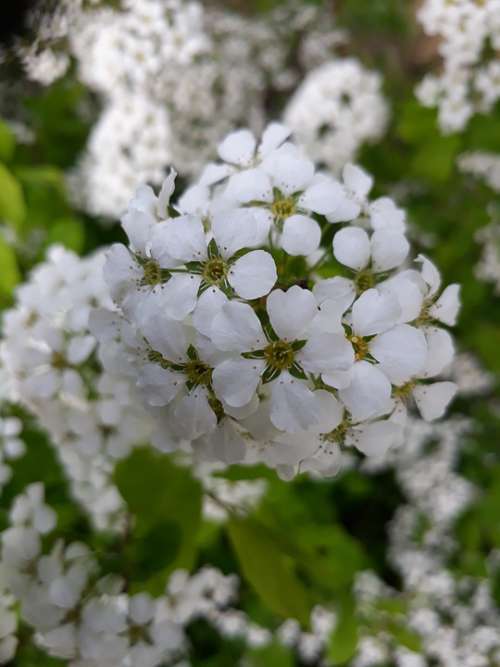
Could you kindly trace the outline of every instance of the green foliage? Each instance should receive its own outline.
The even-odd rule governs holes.
[[[188,470],[175,465],[172,460],[149,449],[138,448],[116,467],[115,478],[118,488],[128,506],[131,516],[130,534],[123,548],[122,556],[133,587],[158,593],[163,590],[168,573],[175,569],[182,568],[190,569],[195,561],[197,549],[197,539],[201,518],[201,489],[199,483],[193,479]]]
[[[305,588],[294,571],[294,564],[293,559],[287,551],[279,546],[276,537],[264,527],[252,519],[244,519],[232,518],[227,525],[232,544],[237,554],[243,574],[253,588],[272,611],[286,618],[291,617],[296,618],[306,626],[308,622],[311,605],[311,600]]]
[[[6,166],[0,163],[0,220],[10,226],[17,230],[21,229],[26,217],[26,207],[22,189],[20,184]]]
[[[10,161],[13,156],[15,148],[15,138],[11,130],[8,125],[4,122],[0,120],[0,161],[6,162]]]
[[[13,249],[9,244],[4,237],[0,235],[0,265],[1,269],[0,280],[0,303],[8,302],[14,288],[20,279],[20,274],[15,253]]]
[[[337,623],[332,635],[327,655],[333,665],[342,665],[349,661],[353,656],[356,650],[358,638],[358,624],[354,601],[349,595],[343,599],[339,606]]]

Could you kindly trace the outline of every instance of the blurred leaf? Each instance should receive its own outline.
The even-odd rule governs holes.
[[[414,156],[411,166],[413,173],[425,181],[430,181],[437,184],[444,182],[450,177],[455,167],[456,159],[461,147],[461,138],[457,135],[451,136],[440,136],[419,146]]]
[[[4,121],[0,120],[0,160],[4,162],[8,162],[12,157],[14,153],[16,141],[15,142],[15,137],[12,131],[9,127]]]
[[[355,613],[355,606],[353,598],[349,597],[344,600],[339,609],[337,623],[331,639],[327,654],[330,661],[335,665],[342,665],[349,661],[355,654],[358,642],[358,625]]]
[[[70,215],[70,210],[66,198],[63,174],[55,167],[43,165],[39,166],[21,167],[16,168],[15,174],[23,186],[28,213],[26,223],[31,228],[50,228],[57,219]]]
[[[294,667],[295,663],[293,655],[289,649],[282,645],[277,643],[272,643],[264,647],[251,650],[245,656],[245,665],[249,667]]]
[[[26,210],[23,192],[20,185],[8,169],[4,165],[0,164],[0,221],[4,221],[10,224],[17,229],[21,228],[26,216]]]
[[[76,218],[64,218],[55,221],[53,225],[49,228],[47,236],[47,244],[59,243],[72,250],[78,253],[82,251],[85,242],[84,225]]]
[[[4,237],[0,235],[0,296],[3,300],[11,295],[14,288],[20,280],[20,275],[14,250],[7,242]]]
[[[273,612],[282,616],[296,618],[304,625],[308,625],[311,605],[308,594],[295,573],[293,560],[279,545],[279,540],[274,538],[271,532],[251,519],[240,519],[232,518],[227,525],[230,538],[239,560],[244,575],[254,589]]]
[[[159,454],[151,449],[138,448],[126,459],[118,464],[115,473],[115,481],[134,518],[133,530],[130,542],[132,546],[131,560],[136,559],[137,570],[130,573],[133,581],[143,581],[149,574],[148,587],[152,592],[163,589],[167,574],[174,569],[182,568],[191,569],[195,559],[197,547],[197,537],[201,519],[201,488],[198,482],[194,480],[187,469],[175,465],[168,456]],[[159,551],[160,553],[148,555],[150,549]]]

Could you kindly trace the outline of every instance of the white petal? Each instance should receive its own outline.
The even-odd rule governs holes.
[[[269,203],[273,201],[272,183],[268,175],[261,168],[255,168],[243,171],[234,175],[229,179],[224,195],[228,200],[237,203],[247,203],[252,201]]]
[[[267,297],[267,309],[272,327],[278,336],[282,339],[291,341],[299,339],[311,322],[318,311],[317,303],[312,293],[308,290],[295,285],[285,292],[281,290],[275,290]]]
[[[460,297],[459,299],[460,287],[458,284],[452,284],[445,288],[438,300],[433,305],[429,310],[429,314],[434,318],[445,324],[451,326],[455,326],[460,306]]]
[[[356,227],[345,227],[335,234],[333,241],[333,250],[335,258],[342,264],[358,271],[363,269],[368,265],[370,258],[370,241],[368,235],[363,229]]]
[[[289,254],[295,256],[303,255],[306,256],[314,252],[318,249],[321,238],[321,230],[317,222],[311,218],[300,214],[296,214],[286,219],[283,230],[280,242],[283,249]]]
[[[413,389],[413,395],[418,408],[423,418],[427,421],[431,421],[439,418],[443,416],[448,405],[455,395],[458,388],[454,382],[439,382],[428,385],[419,385]]]
[[[438,290],[441,284],[441,277],[439,271],[431,261],[423,255],[421,254],[417,256],[415,261],[421,263],[421,274],[423,279],[428,286],[429,290],[428,291],[429,296],[434,295]]]
[[[67,357],[70,363],[75,364],[79,364],[86,360],[95,347],[96,343],[94,336],[86,335],[88,336],[77,336],[71,339],[67,351]]]
[[[422,377],[432,377],[439,374],[451,364],[455,353],[455,349],[451,335],[443,329],[433,327],[425,330],[428,352],[425,367],[422,373]]]
[[[189,393],[176,402],[174,408],[173,415],[176,422],[176,427],[186,440],[193,440],[214,430],[217,424],[217,419],[215,414],[209,404],[206,390],[202,387],[196,387]]]
[[[352,318],[353,330],[357,336],[370,336],[387,330],[397,323],[401,314],[401,310],[398,302],[394,296],[390,293],[382,293],[374,288],[366,291],[355,301],[352,310]]]
[[[399,425],[386,419],[362,426],[352,428],[348,434],[345,444],[354,446],[365,455],[376,458],[382,458],[387,454],[388,450],[392,448],[400,442],[403,436],[403,428]]]
[[[163,368],[157,364],[150,363],[143,366],[138,376],[137,385],[141,390],[147,404],[156,407],[164,406],[171,402],[185,384],[185,378],[183,374],[167,369]]]
[[[173,195],[175,188],[175,182],[177,175],[175,169],[171,168],[161,187],[158,197],[156,212],[160,219],[164,219],[168,217],[168,207],[170,203],[171,196]]]
[[[203,186],[210,186],[218,183],[234,173],[235,168],[227,164],[215,164],[211,163],[206,166],[201,175],[198,183]]]
[[[208,443],[207,443],[210,454],[210,458],[215,458],[229,465],[243,461],[245,459],[246,449],[245,441],[235,427],[232,421],[226,417],[214,431],[207,436]]]
[[[425,336],[420,330],[406,324],[401,324],[386,332],[375,337],[370,343],[369,349],[372,356],[380,362],[379,368],[384,372],[393,384],[402,385],[420,374],[424,367],[427,357],[427,346]]]
[[[365,198],[371,189],[373,182],[373,178],[365,171],[359,167],[350,163],[349,163],[344,166],[342,175],[344,184],[360,199]]]
[[[149,343],[152,349],[162,354],[163,357],[169,361],[177,363],[183,362],[187,359],[186,352],[188,345],[186,335],[186,327],[178,321],[169,318],[161,314],[156,314],[141,323],[140,330]]]
[[[274,122],[269,124],[263,133],[260,145],[258,151],[260,157],[265,157],[272,151],[278,148],[290,136],[291,132],[288,128],[280,123]]]
[[[345,310],[340,303],[332,300],[324,300],[319,307],[319,310],[312,323],[311,328],[311,333],[344,333],[344,329],[342,325],[342,318]]]
[[[153,618],[155,611],[155,605],[151,596],[147,592],[142,592],[131,596],[129,603],[129,614],[131,619],[138,625],[143,625],[149,622]]]
[[[322,215],[326,215],[335,211],[339,205],[344,195],[344,191],[341,185],[332,179],[326,179],[310,185],[298,200],[298,205],[302,208]]]
[[[294,378],[288,372],[284,372],[272,383],[271,404],[271,420],[275,427],[289,433],[307,430],[317,424],[322,413],[322,396],[316,396],[314,392],[310,390],[305,382]]]
[[[265,367],[265,361],[258,359],[248,359],[240,358],[238,359],[229,359],[224,361],[215,368],[212,375],[213,386],[218,398],[232,407],[241,407],[247,405],[252,399],[260,382],[260,379]]]
[[[377,231],[382,230],[389,230],[400,233],[404,233],[405,229],[405,211],[397,207],[393,200],[387,197],[382,197],[372,202],[369,207],[371,224],[373,229]]]
[[[324,280],[320,280],[313,286],[313,293],[319,304],[328,299],[339,303],[343,313],[350,307],[354,300],[356,295],[356,291],[353,281],[339,276]]]
[[[270,155],[263,164],[263,166],[271,178],[275,187],[276,187],[286,196],[305,190],[307,186],[311,181],[314,175],[314,164],[309,160],[287,150],[283,150],[287,147],[283,147]]]
[[[116,301],[121,301],[134,282],[142,279],[143,272],[130,252],[123,244],[114,243],[106,254],[106,261],[103,270],[103,276],[110,289],[111,297]]]
[[[317,374],[349,370],[354,362],[354,352],[351,344],[343,335],[335,334],[325,333],[311,336],[304,347],[297,353],[296,358],[305,370],[312,373]]]
[[[361,205],[346,193],[345,192],[343,197],[339,202],[335,210],[331,212],[326,216],[329,222],[334,223],[351,221],[357,219],[361,212]]]
[[[273,258],[268,252],[261,250],[256,250],[248,253],[239,258],[231,267],[228,274],[228,281],[235,291],[241,298],[248,299],[255,299],[263,296],[269,293],[274,286],[277,280],[277,275],[276,266]]]
[[[408,272],[398,273],[388,280],[378,284],[378,288],[381,292],[392,294],[397,300],[400,306],[401,310],[400,322],[410,322],[418,318],[421,312],[423,304],[424,296],[420,285],[412,279]]]
[[[410,248],[409,244],[404,234],[390,230],[383,229],[374,233],[371,238],[372,254],[372,261],[374,270],[378,272],[387,271],[398,267],[403,263],[407,256]]]
[[[256,145],[256,140],[252,133],[246,129],[241,129],[230,134],[219,144],[218,149],[219,156],[223,161],[240,166],[246,166],[251,162],[254,156]]]
[[[334,371],[327,373],[323,373],[321,377],[322,377],[323,382],[329,386],[333,387],[337,389],[342,389],[346,388],[350,385],[352,378],[352,367],[345,371]]]
[[[150,234],[156,222],[152,215],[144,211],[132,208],[122,217],[121,224],[129,239],[131,247],[138,253],[145,254],[146,247],[150,237]]]
[[[361,361],[354,364],[351,382],[348,388],[339,391],[339,397],[351,414],[353,421],[362,421],[389,413],[394,405],[391,399],[391,384],[385,375],[375,366],[367,362]]]
[[[159,292],[160,296],[159,300],[163,308],[166,315],[176,320],[182,320],[195,309],[197,301],[197,296],[201,281],[200,276],[189,274],[174,274],[162,288]]]
[[[329,391],[323,390],[317,390],[314,394],[318,400],[319,410],[319,414],[318,421],[309,430],[315,433],[328,433],[336,428],[341,422],[343,418],[344,410],[343,406]]]
[[[219,288],[212,286],[204,291],[198,299],[197,303],[192,316],[192,322],[197,331],[209,337],[211,334],[211,330],[213,319],[224,305],[228,302],[227,298]]]
[[[152,240],[153,247],[156,245],[163,249],[172,257],[185,262],[192,261],[201,261],[205,259],[207,255],[207,247],[206,238],[201,219],[195,216],[186,215],[175,218],[169,220],[156,226]]]
[[[230,259],[239,249],[255,246],[258,240],[259,236],[255,217],[250,210],[242,208],[228,209],[213,216],[212,223],[212,229],[216,243],[221,254],[225,259]]]
[[[264,348],[267,342],[259,320],[253,309],[249,305],[235,301],[227,302],[213,319],[210,336],[215,345],[220,349],[226,351],[242,352],[260,349]]]

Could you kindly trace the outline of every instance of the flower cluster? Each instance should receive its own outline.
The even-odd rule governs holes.
[[[70,185],[75,203],[94,214],[115,218],[124,210],[137,185],[143,182],[160,183],[167,164],[173,164],[181,174],[196,174],[206,161],[213,158],[213,149],[219,140],[237,126],[247,125],[260,132],[267,114],[266,101],[272,91],[287,92],[297,85],[305,71],[331,58],[343,35],[334,25],[331,8],[324,2],[310,7],[291,0],[263,18],[239,15],[193,0],[127,0],[117,9],[82,6],[64,2],[43,32],[53,35],[49,49],[31,47],[23,56],[30,76],[43,82],[58,76],[73,57],[77,64],[77,73],[82,82],[100,96],[103,108],[79,165],[70,173]]]
[[[111,522],[121,506],[121,499],[109,480],[113,461],[126,455],[132,447],[148,438],[150,420],[134,399],[133,386],[118,368],[112,373],[102,371],[96,359],[96,342],[88,328],[89,313],[94,307],[111,305],[107,288],[102,278],[103,252],[84,260],[57,246],[49,251],[48,260],[34,270],[29,281],[17,290],[17,306],[4,314],[1,355],[13,401],[18,402],[30,410],[49,434],[71,481],[73,492],[101,526]]]
[[[334,172],[338,172],[347,163],[353,160],[362,144],[379,139],[384,132],[388,117],[388,108],[381,91],[381,78],[377,73],[368,71],[356,59],[339,59],[324,64],[310,72],[289,101],[284,113],[284,122],[293,130],[295,138],[311,159],[324,165]]]
[[[440,38],[439,53],[443,61],[442,71],[438,74],[428,74],[419,85],[416,92],[421,102],[427,106],[439,107],[439,122],[443,132],[454,132],[463,129],[474,114],[488,112],[500,97],[500,64],[495,55],[500,47],[500,6],[497,0],[426,0],[418,12],[418,17],[427,35]]]
[[[12,473],[9,463],[13,460],[20,458],[25,452],[25,444],[20,436],[22,431],[22,423],[20,419],[16,417],[7,415],[3,417],[0,413],[0,492],[4,485],[10,480]]]
[[[392,464],[407,501],[397,512],[390,528],[390,562],[401,577],[402,591],[396,591],[369,572],[358,574],[356,586],[358,612],[363,620],[364,629],[353,664],[357,667],[372,667],[389,662],[400,667],[427,667],[436,663],[445,667],[495,665],[500,658],[499,613],[489,581],[481,578],[457,576],[448,565],[458,547],[452,531],[456,521],[477,495],[477,490],[456,471],[459,456],[467,435],[471,430],[471,424],[464,419],[452,419],[439,424],[428,424],[414,420],[409,426],[404,446],[379,465]],[[402,645],[384,629],[400,622],[414,634],[420,647],[418,652]],[[399,609],[395,619],[390,609]]]
[[[455,352],[451,336],[441,325],[454,326],[459,306],[457,284],[442,290],[439,272],[429,259],[419,255],[415,268],[403,268],[410,249],[405,233],[405,213],[388,197],[369,201],[372,178],[359,167],[346,165],[341,182],[319,171],[290,140],[287,128],[274,123],[264,132],[260,145],[247,129],[230,134],[218,147],[221,162],[208,165],[198,182],[186,191],[174,207],[170,202],[176,174],[171,172],[157,197],[150,187],[140,187],[122,221],[130,245],[116,244],[110,249],[104,271],[117,310],[97,310],[92,317],[92,330],[99,339],[108,369],[127,365],[157,426],[152,442],[165,452],[189,447],[196,457],[231,462],[262,459],[288,477],[298,469],[333,474],[339,465],[340,446],[354,446],[366,454],[380,453],[399,439],[408,401],[413,398],[425,420],[441,417],[457,388],[452,382],[432,380],[451,363]],[[331,277],[320,280],[318,271],[329,270]]]
[[[45,503],[43,484],[32,484],[16,499],[10,512],[10,525],[1,535],[1,569],[3,586],[0,603],[3,613],[0,624],[0,665],[13,658],[17,643],[15,635],[17,617],[11,610],[15,603],[19,603],[21,620],[33,629],[36,644],[50,655],[67,660],[70,666],[102,667],[106,665],[155,667],[164,664],[181,665],[188,656],[189,645],[185,630],[194,620],[205,619],[223,636],[238,638],[251,646],[261,646],[271,642],[272,636],[270,632],[252,622],[245,613],[234,607],[238,583],[237,577],[224,575],[214,568],[205,567],[191,576],[185,571],[176,571],[170,577],[163,595],[155,598],[143,591],[132,595],[126,593],[126,580],[120,576],[103,574],[98,559],[87,545],[77,542],[67,544],[61,540],[56,541],[48,551],[43,545],[44,536],[52,537],[57,522],[55,512]]]

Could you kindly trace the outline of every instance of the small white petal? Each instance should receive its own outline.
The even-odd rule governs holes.
[[[355,364],[352,371],[352,378],[349,387],[339,391],[339,397],[351,414],[353,421],[362,421],[389,413],[394,405],[391,399],[391,384],[385,375],[375,366],[363,360]]]
[[[413,389],[413,395],[418,408],[423,418],[427,421],[432,421],[443,416],[448,405],[456,394],[458,387],[454,382],[439,382],[428,385],[419,385]]]
[[[260,349],[266,346],[266,339],[259,320],[253,309],[247,304],[231,301],[226,303],[213,319],[210,336],[214,344],[220,349],[226,351],[242,352]]]
[[[352,308],[352,321],[354,333],[359,336],[370,336],[388,330],[398,322],[401,314],[401,310],[397,299],[390,293],[382,293],[374,288],[366,291],[356,300]]]
[[[251,162],[254,156],[256,145],[256,141],[254,136],[248,129],[241,129],[230,134],[218,145],[218,152],[219,156],[223,161],[240,166],[246,166]]]
[[[297,153],[289,151],[286,145],[271,154],[262,164],[271,178],[275,187],[276,187],[286,196],[305,190],[311,181],[314,175],[314,164],[309,160],[302,157]]]
[[[335,258],[341,263],[357,271],[364,269],[368,265],[370,258],[370,241],[368,235],[363,229],[356,227],[345,227],[335,234],[333,241],[333,250]]]
[[[316,399],[318,399],[319,413],[318,422],[308,429],[315,433],[328,433],[336,428],[341,422],[343,418],[344,410],[343,406],[329,391],[323,390],[316,390],[315,395]]]
[[[380,364],[379,368],[384,372],[393,384],[402,385],[422,372],[427,358],[427,346],[425,336],[420,330],[406,324],[401,324],[384,333],[377,336],[370,342],[369,348],[372,355]]]
[[[244,461],[246,452],[246,445],[244,440],[233,424],[231,420],[226,418],[222,420],[221,424],[211,433],[207,437],[207,447],[211,456],[229,465]]]
[[[323,397],[310,390],[305,382],[294,378],[288,372],[284,372],[272,383],[271,404],[271,420],[275,427],[289,433],[295,433],[299,431],[307,430],[317,424],[322,413]]]
[[[186,352],[188,345],[186,337],[186,327],[178,321],[170,319],[164,315],[160,314],[156,314],[141,323],[140,329],[149,343],[152,349],[162,354],[163,357],[169,361],[176,363],[186,361]]]
[[[176,320],[182,320],[194,310],[197,302],[197,296],[201,281],[200,276],[191,274],[174,274],[159,292],[159,296],[158,300],[164,310],[166,315]]]
[[[372,254],[372,262],[374,270],[378,272],[387,271],[398,267],[403,263],[407,256],[410,248],[409,244],[404,234],[395,231],[383,229],[374,233],[371,238]]]
[[[229,209],[213,216],[212,223],[212,229],[216,243],[221,254],[225,259],[231,258],[235,253],[241,249],[255,246],[258,239],[258,229],[255,218],[251,210],[240,208],[235,209]]]
[[[277,280],[277,275],[276,266],[273,258],[268,252],[261,250],[256,250],[248,253],[239,258],[231,267],[228,274],[228,281],[235,291],[241,298],[248,299],[255,299],[263,296],[269,293],[274,286]]]
[[[350,307],[354,300],[356,295],[356,291],[353,281],[336,275],[335,277],[318,281],[313,288],[313,293],[319,304],[326,300],[330,300],[339,303],[343,313]]]
[[[354,362],[354,352],[351,344],[343,335],[335,334],[325,333],[311,336],[304,347],[297,353],[296,357],[299,362],[306,371],[316,374],[328,373],[338,371],[348,371]]]
[[[403,428],[399,425],[388,420],[384,420],[361,426],[352,428],[346,439],[346,444],[354,446],[365,455],[376,458],[381,458],[385,456],[389,450],[399,443],[403,436]]]
[[[198,299],[197,303],[192,315],[192,322],[194,327],[203,335],[210,337],[213,320],[222,307],[228,302],[228,298],[224,294],[219,288],[212,286],[204,291]]]
[[[258,151],[259,156],[263,158],[276,149],[290,136],[291,132],[286,126],[280,123],[274,122],[269,124],[263,133],[260,145]]]
[[[309,186],[299,199],[298,203],[301,208],[323,215],[326,215],[335,211],[339,205],[344,195],[344,191],[341,185],[332,179],[325,179]]]
[[[143,366],[139,374],[137,381],[137,385],[144,395],[144,399],[148,405],[156,407],[164,406],[171,402],[179,392],[185,383],[185,378],[183,374],[167,369],[163,368],[157,364],[150,363]]]
[[[176,427],[186,440],[193,440],[214,430],[217,425],[217,419],[215,414],[209,404],[206,390],[201,387],[196,387],[189,393],[176,402],[173,411],[173,416],[176,422]]]
[[[350,163],[349,163],[344,166],[342,175],[344,184],[359,198],[365,198],[371,189],[373,184],[373,178],[365,171],[359,167]]]
[[[267,309],[272,327],[278,336],[283,339],[291,341],[298,340],[310,324],[318,311],[317,303],[312,293],[308,290],[295,285],[285,292],[281,290],[275,290],[267,297]]]
[[[228,200],[237,203],[244,204],[252,201],[269,203],[273,201],[272,183],[268,175],[261,168],[255,168],[243,171],[234,175],[229,179],[224,195]]]
[[[195,216],[187,215],[171,219],[156,226],[152,240],[153,247],[157,244],[163,249],[172,257],[185,262],[192,261],[201,261],[205,259],[207,255],[207,246],[205,234],[201,219]]]
[[[431,261],[423,255],[421,254],[417,256],[415,261],[421,263],[421,274],[423,279],[428,286],[428,295],[431,296],[437,292],[441,284],[441,277],[439,271]]]
[[[441,322],[450,326],[455,326],[460,306],[460,297],[459,299],[460,287],[458,284],[452,284],[445,288],[438,300],[433,305],[429,310],[429,314],[434,318]]]
[[[289,254],[294,256],[298,256],[302,255],[306,256],[314,252],[318,249],[321,238],[321,230],[317,222],[308,216],[297,214],[286,219],[283,230],[280,242],[283,249]]]
[[[439,374],[451,364],[455,353],[455,349],[451,335],[443,329],[433,327],[426,329],[425,333],[428,351],[425,367],[422,373],[422,377],[433,377]]]
[[[379,231],[383,230],[392,231],[400,233],[404,233],[405,229],[405,211],[397,207],[393,200],[387,197],[382,197],[372,202],[369,207],[371,225],[374,230]]]
[[[212,375],[213,386],[218,398],[226,403],[230,406],[239,408],[248,404],[253,398],[260,382],[260,378],[265,368],[265,362],[260,359],[248,359],[241,358],[237,359],[229,359],[224,361],[215,368]]]
[[[77,336],[71,339],[67,351],[67,355],[68,361],[72,364],[79,364],[86,360],[93,350],[95,348],[96,342],[93,336],[88,335],[86,336]]]
[[[121,224],[129,239],[132,249],[141,254],[145,254],[147,244],[150,238],[151,232],[155,225],[156,221],[151,214],[145,211],[132,208],[126,212],[121,221]]]

